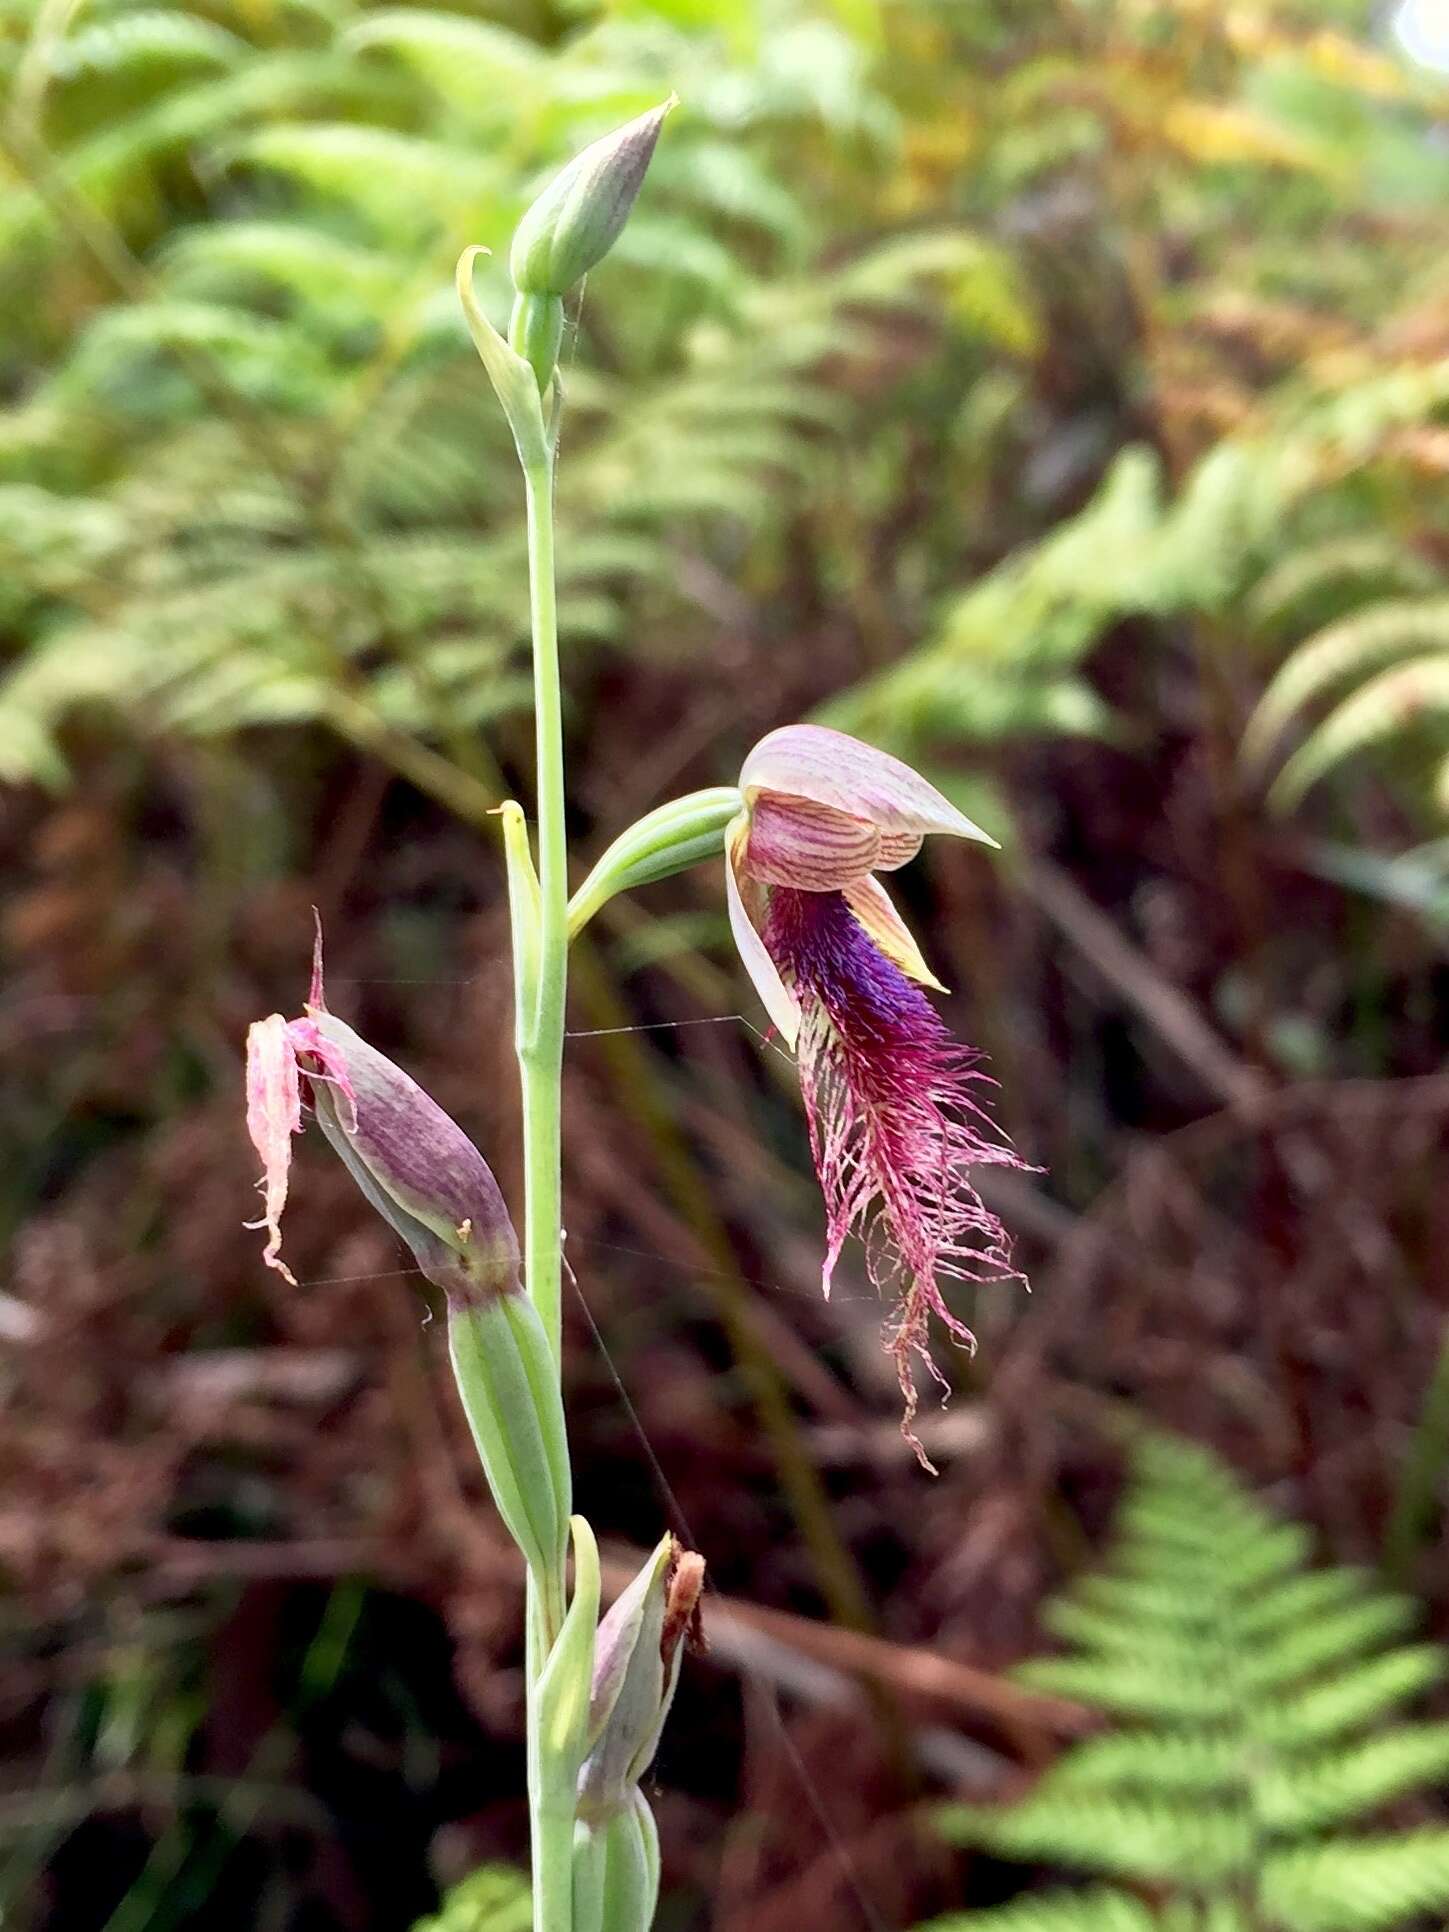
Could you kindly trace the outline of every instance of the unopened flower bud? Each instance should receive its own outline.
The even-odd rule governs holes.
[[[522,217],[510,252],[510,272],[519,295],[562,297],[604,257],[624,227],[650,162],[664,119],[674,103],[672,99],[586,147],[554,179]]]
[[[519,1288],[517,1239],[499,1189],[485,1161],[458,1125],[415,1081],[325,1008],[319,930],[311,991],[303,1019],[288,1021],[277,1013],[251,1026],[247,1046],[248,1129],[264,1165],[266,1262],[292,1279],[280,1256],[280,1216],[286,1198],[292,1135],[300,1131],[303,1080],[321,1129],[369,1201],[412,1251],[421,1271],[454,1301],[467,1306]]]
[[[595,1643],[593,1685],[590,1699],[589,1748],[579,1780],[579,1817],[587,1823],[603,1823],[628,1807],[633,1790],[652,1760],[675,1691],[685,1637],[696,1632],[705,1561],[667,1534],[599,1624]]]
[[[581,1820],[576,1825],[573,1852],[573,1932],[640,1932],[654,1924],[660,1876],[657,1828],[642,1792],[635,1786],[625,1807],[604,1821],[591,1824]]]

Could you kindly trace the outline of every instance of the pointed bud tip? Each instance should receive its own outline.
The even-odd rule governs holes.
[[[323,935],[320,913],[314,905],[312,909],[314,922],[314,944],[308,1006],[316,1011],[325,1011],[325,1001],[323,959]]]
[[[557,174],[520,219],[508,258],[515,287],[522,296],[563,297],[609,252],[628,218],[651,161],[664,120],[678,102],[672,93],[668,100],[586,147]]]

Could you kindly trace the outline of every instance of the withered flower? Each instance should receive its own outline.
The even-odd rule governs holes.
[[[325,1008],[319,927],[310,994],[302,1018],[288,1020],[278,1013],[251,1025],[247,1045],[247,1126],[263,1165],[264,1216],[256,1224],[269,1234],[263,1259],[290,1281],[294,1278],[280,1256],[282,1212],[286,1203],[292,1136],[301,1131],[304,1091],[324,1134],[368,1200],[410,1248],[422,1272],[460,1306],[518,1288],[519,1246],[506,1207],[486,1162],[462,1130],[414,1080]]]

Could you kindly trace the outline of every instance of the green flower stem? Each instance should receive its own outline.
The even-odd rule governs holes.
[[[568,938],[568,896],[562,724],[553,546],[553,460],[552,455],[525,468],[534,678],[539,901],[537,976],[531,1013],[521,1011],[519,1033],[524,1112],[525,1225],[524,1243],[526,1287],[540,1314],[557,1360],[561,1344],[561,1081]]]
[[[523,920],[534,925],[534,945],[515,949],[516,1035],[522,1087],[525,1196],[524,1262],[526,1286],[547,1336],[555,1376],[561,1363],[561,1084],[568,941],[568,898],[562,721],[554,563],[552,450],[524,464],[533,656],[536,745],[536,802],[539,856],[535,922],[514,905],[515,933]],[[528,1586],[527,1719],[535,1932],[572,1932],[572,1851],[576,1773],[543,1745],[545,1671],[560,1634],[557,1600],[532,1570]]]

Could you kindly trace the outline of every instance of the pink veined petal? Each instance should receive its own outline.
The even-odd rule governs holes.
[[[920,833],[882,832],[874,871],[892,871],[898,869],[916,857],[922,847],[924,835]]]
[[[742,865],[751,877],[765,883],[812,891],[838,890],[868,875],[877,858],[882,835],[867,821],[806,798],[761,792],[750,813]]]
[[[843,889],[843,896],[849,908],[874,944],[912,980],[938,991],[947,991],[925,962],[914,936],[904,922],[885,889],[872,875]]]
[[[933,785],[901,760],[842,732],[811,724],[793,724],[770,732],[746,757],[739,781],[749,806],[768,792],[798,797],[868,821],[885,834],[941,833],[997,845],[994,839],[965,816]],[[912,854],[899,847],[890,864],[901,864]]]
[[[247,1129],[264,1168],[260,1187],[264,1200],[264,1215],[248,1227],[265,1227],[268,1237],[262,1259],[295,1286],[295,1278],[280,1257],[281,1218],[287,1200],[292,1137],[302,1129],[300,1054],[315,1062],[306,1077],[331,1081],[347,1099],[356,1121],[356,1096],[343,1054],[310,1019],[289,1022],[277,1013],[249,1027],[246,1052]]]
[[[786,1044],[793,1048],[799,1031],[800,1013],[797,1002],[787,989],[751,918],[744,901],[738,876],[739,848],[743,842],[748,821],[742,814],[727,830],[725,841],[727,905],[732,932],[738,952],[772,1022]]]
[[[306,1070],[310,1080],[324,1079],[334,1084],[349,1103],[352,1119],[345,1123],[351,1132],[356,1130],[357,1098],[349,1072],[344,1050],[314,1019],[309,1018],[288,1023],[288,1033],[295,1051],[307,1054],[317,1065]]]
[[[262,1219],[247,1226],[267,1228],[268,1237],[263,1260],[295,1285],[295,1279],[280,1257],[281,1234],[280,1221],[287,1197],[292,1135],[301,1130],[301,1095],[296,1053],[287,1021],[278,1013],[250,1026],[246,1051],[247,1129],[264,1166],[260,1185],[265,1205]]]

